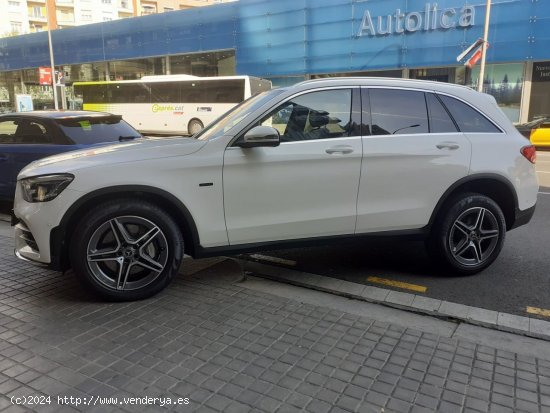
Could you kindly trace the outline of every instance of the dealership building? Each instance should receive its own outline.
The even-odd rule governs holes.
[[[456,59],[459,54],[483,35],[485,16],[485,0],[270,0],[243,0],[201,8],[178,11],[75,27],[52,31],[52,43],[56,68],[64,74],[67,96],[71,96],[71,83],[77,81],[138,79],[145,75],[188,74],[203,76],[232,75],[252,75],[270,79],[275,86],[289,85],[306,79],[330,76],[384,76],[443,81],[476,87],[479,81],[479,64],[471,69]],[[515,122],[524,122],[550,113],[550,32],[547,27],[550,20],[550,0],[492,0],[484,90],[494,96],[507,115]],[[39,85],[38,67],[50,66],[47,32],[0,39],[0,99],[6,107],[12,105],[16,94],[31,94],[36,102],[51,103],[51,87]]]

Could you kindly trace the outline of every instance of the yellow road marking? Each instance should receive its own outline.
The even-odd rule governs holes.
[[[410,290],[423,293],[427,291],[427,287],[403,282],[397,281],[376,277],[367,277],[367,281],[371,282],[385,285],[398,288]]]
[[[550,310],[534,307],[527,306],[526,308],[526,312],[532,314],[540,315],[546,317],[550,317]]]

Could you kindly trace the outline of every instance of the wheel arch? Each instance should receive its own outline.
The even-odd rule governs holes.
[[[503,176],[496,174],[475,174],[463,178],[453,184],[441,197],[433,211],[429,222],[428,227],[431,228],[448,202],[456,195],[460,193],[473,192],[487,196],[497,203],[501,209],[505,217],[507,230],[511,229],[514,225],[518,208],[518,199],[517,194],[511,182]]]
[[[81,212],[85,211],[101,202],[115,199],[136,198],[142,200],[147,200],[163,208],[177,223],[184,239],[184,252],[194,257],[196,249],[200,242],[197,228],[192,216],[186,206],[177,198],[168,192],[158,188],[139,185],[118,185],[93,191],[80,198],[67,210],[58,226],[52,230],[50,244],[52,248],[52,265],[54,269],[66,270],[70,267],[68,253],[68,243],[74,232],[78,219],[82,216]]]

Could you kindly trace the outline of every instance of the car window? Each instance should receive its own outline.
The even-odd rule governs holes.
[[[131,138],[141,137],[140,133],[138,132],[118,116],[106,116],[104,117],[74,118],[70,119],[60,119],[57,121],[65,135],[76,144],[92,144],[97,143],[118,141],[122,138],[132,139]]]
[[[274,127],[281,133],[281,142],[285,142],[345,137],[350,136],[352,131],[351,110],[352,89],[337,89],[332,90],[313,92],[301,95],[282,104],[260,121],[261,125]]]
[[[0,139],[2,142],[16,144],[49,144],[53,143],[53,139],[52,135],[46,127],[45,125],[37,121],[25,119],[19,119],[15,120],[7,121],[5,125],[0,126],[0,130],[4,130],[9,133],[0,132],[1,136]]]
[[[17,125],[14,120],[6,120],[4,121],[0,121],[0,144],[8,144],[15,143],[15,132],[17,129]]]
[[[426,98],[429,112],[430,128],[430,133],[444,133],[457,132],[458,130],[452,119],[447,111],[435,95],[431,93],[427,93]]]
[[[495,133],[502,133],[499,129],[482,114],[470,106],[454,98],[443,95],[438,95],[452,116],[462,132]]]
[[[403,134],[411,134],[428,133],[428,118],[425,98],[423,92],[394,89],[380,89],[374,88],[369,90],[372,125],[372,135]]]

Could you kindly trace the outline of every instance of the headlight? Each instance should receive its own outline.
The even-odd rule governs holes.
[[[28,202],[47,202],[57,197],[73,180],[75,176],[68,174],[56,174],[54,175],[45,175],[21,179],[20,182],[23,199]]]

